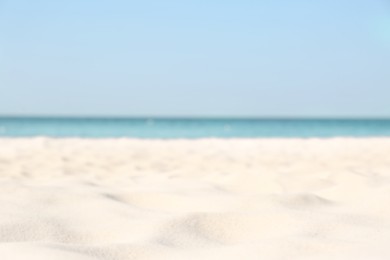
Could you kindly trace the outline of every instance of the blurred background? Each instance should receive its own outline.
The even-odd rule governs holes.
[[[150,125],[148,119],[163,118],[290,118],[330,118],[387,119],[390,115],[390,3],[384,0],[254,1],[185,1],[171,0],[165,1],[83,0],[53,1],[1,0],[0,5],[0,115],[3,119],[0,128],[3,133],[14,126],[3,118],[22,117],[53,117],[145,118],[145,125]],[[221,129],[228,129],[232,123],[223,122]],[[27,129],[26,121],[16,129]]]

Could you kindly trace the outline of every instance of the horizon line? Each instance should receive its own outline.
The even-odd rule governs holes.
[[[25,115],[21,114],[13,115],[0,115],[0,119],[24,119],[28,118],[35,119],[115,119],[129,119],[162,120],[221,120],[225,119],[236,120],[390,120],[390,116],[224,116],[220,115],[212,116],[199,116],[201,115],[193,116],[174,116],[152,115],[139,115],[135,116],[127,115],[74,115],[36,115],[38,114],[30,115]]]

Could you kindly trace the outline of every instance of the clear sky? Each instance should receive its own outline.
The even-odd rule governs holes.
[[[35,115],[172,116],[317,117],[390,117],[390,3],[385,0],[251,0],[166,0],[146,0],[142,1],[120,0],[69,0],[63,1],[41,0],[0,0],[0,115]]]

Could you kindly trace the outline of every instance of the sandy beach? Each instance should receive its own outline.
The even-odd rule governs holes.
[[[116,260],[135,259],[240,259],[244,260],[277,259],[390,259],[390,138],[276,139],[137,140],[133,139],[67,139],[33,138],[20,139],[2,138],[0,145],[0,260],[38,259],[75,260],[99,259]]]

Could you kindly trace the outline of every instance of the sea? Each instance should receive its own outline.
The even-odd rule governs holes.
[[[319,138],[342,137],[383,137],[390,136],[390,119],[281,119],[259,118],[95,118],[37,117],[0,117],[0,137],[36,137],[40,136],[53,137],[112,138],[144,138],[148,139],[209,138]]]

